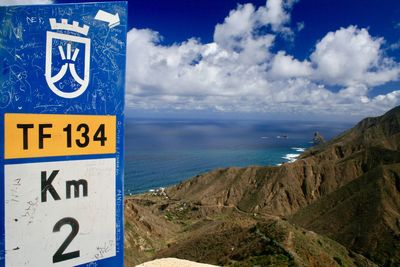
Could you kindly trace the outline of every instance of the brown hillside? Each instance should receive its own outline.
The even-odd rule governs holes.
[[[144,261],[159,258],[171,257],[224,266],[367,266],[377,266],[362,256],[349,250],[331,239],[293,225],[275,216],[255,214],[242,212],[233,207],[221,206],[210,206],[184,201],[175,201],[162,196],[155,196],[150,193],[126,198],[125,212],[126,216],[125,237],[125,266],[133,266]]]
[[[379,166],[331,194],[322,198],[314,203],[296,213],[290,220],[291,222],[332,238],[351,249],[365,255],[377,263],[387,266],[399,266],[400,260],[400,163],[391,165]]]
[[[147,194],[126,199],[126,233],[127,255],[135,256],[134,263],[153,257],[172,256],[215,264],[246,266],[258,265],[263,266],[370,266],[374,264],[356,253],[362,254],[382,265],[400,266],[399,254],[400,240],[399,236],[400,216],[399,196],[400,134],[400,106],[379,117],[364,119],[354,127],[330,141],[307,150],[297,161],[277,167],[224,168],[200,175],[166,190],[166,195],[154,196]],[[330,237],[345,246],[341,246]],[[282,220],[289,217],[289,222]],[[300,227],[289,224],[294,223]]]
[[[379,165],[399,162],[398,156],[392,157],[393,151],[398,151],[400,144],[400,106],[380,117],[364,119],[353,128],[331,141],[311,149],[301,155],[300,159],[293,163],[284,164],[279,167],[256,167],[219,169],[193,178],[166,190],[169,196],[176,199],[185,199],[210,205],[231,205],[248,212],[260,212],[278,215],[289,215],[306,206],[322,196],[326,195],[355,179],[374,167]]]

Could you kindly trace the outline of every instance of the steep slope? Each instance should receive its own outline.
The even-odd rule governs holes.
[[[331,141],[311,149],[301,155],[300,159],[293,163],[286,163],[279,167],[261,167],[233,168],[220,169],[195,177],[167,190],[168,195],[175,199],[186,199],[196,202],[201,202],[208,205],[222,205],[235,206],[244,211],[265,213],[277,215],[290,215],[321,197],[333,192],[378,165],[395,163],[399,162],[398,154],[392,152],[398,151],[400,146],[400,106],[380,117],[364,119],[353,128]]]
[[[381,265],[390,266],[400,266],[400,120],[400,106],[379,117],[364,119],[354,127],[330,141],[307,150],[297,161],[277,167],[263,167],[231,168],[219,169],[200,175],[167,189],[166,194],[156,196],[149,194],[135,196],[126,200],[126,254],[134,259],[126,259],[126,263],[137,263],[155,257],[178,257],[215,264],[238,266],[266,265],[283,266],[374,266],[372,262],[357,253],[361,254]]]
[[[124,237],[125,241],[125,266],[133,266],[151,259],[155,256],[155,252],[163,248],[165,248],[167,243],[172,241],[178,233],[179,225],[176,225],[165,218],[158,213],[153,211],[156,202],[147,198],[129,198],[125,200],[125,225],[124,227],[125,233]],[[159,203],[160,199],[155,199]]]
[[[380,265],[389,266],[400,266],[400,164],[394,164],[392,165],[379,166],[331,194],[317,201],[293,215],[290,219],[291,222],[332,238],[351,249],[365,255]]]
[[[133,216],[125,218],[130,227],[126,227],[125,266],[131,266],[155,258],[166,258],[171,257],[218,265],[233,266],[377,266],[364,257],[347,249],[343,246],[329,238],[290,224],[276,216],[263,215],[242,212],[233,207],[223,207],[202,205],[198,203],[175,201],[162,196],[155,196],[150,193],[126,198],[126,215]]]
[[[226,266],[311,266],[375,266],[374,264],[358,254],[350,252],[343,246],[327,238],[291,225],[284,221],[274,218],[270,218],[254,224],[248,227],[232,226],[225,222],[214,226],[206,232],[170,246],[170,248],[161,251],[156,255],[159,257],[166,257],[171,256],[216,264]]]

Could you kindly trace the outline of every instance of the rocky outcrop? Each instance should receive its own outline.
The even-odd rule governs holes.
[[[318,145],[326,142],[322,135],[318,132],[315,132],[314,135],[313,139],[313,143],[314,145]]]

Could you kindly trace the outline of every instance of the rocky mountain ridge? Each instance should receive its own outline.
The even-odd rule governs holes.
[[[166,256],[174,256],[215,264],[246,266],[261,261],[261,266],[268,264],[306,266],[345,266],[372,266],[376,263],[387,266],[400,266],[400,204],[400,106],[379,117],[364,119],[354,127],[330,141],[318,145],[306,151],[294,163],[286,163],[278,167],[255,167],[218,169],[198,176],[166,189],[166,196],[139,195],[126,200],[127,225],[133,229],[127,230],[126,242],[129,250],[141,258],[139,239],[149,247],[147,258]],[[229,234],[240,233],[243,239],[237,240]],[[247,244],[238,252],[237,244]],[[290,244],[294,234],[296,246]],[[253,232],[263,232],[263,238]],[[197,244],[204,249],[199,249],[192,244]],[[230,246],[234,249],[230,251],[224,249]],[[214,253],[209,247],[217,247]],[[255,252],[247,250],[258,247]],[[335,245],[329,249],[327,243]],[[270,244],[264,240],[274,240]]]
[[[332,192],[363,174],[372,168],[384,164],[397,163],[400,143],[400,108],[396,108],[381,117],[364,119],[353,128],[333,140],[310,149],[301,155],[295,163],[287,163],[277,167],[260,167],[252,166],[245,168],[232,168],[220,169],[195,177],[167,190],[167,194],[173,198],[186,198],[192,201],[198,201],[213,205],[233,205],[247,212],[262,212],[281,216],[291,214],[311,203],[317,199]]]

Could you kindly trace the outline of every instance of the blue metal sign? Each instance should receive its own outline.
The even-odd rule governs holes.
[[[0,189],[0,221],[1,227],[0,250],[0,266],[123,266],[123,137],[127,10],[127,2],[103,2],[99,3],[0,7],[0,119],[0,146],[2,151],[0,159],[0,174],[2,185]]]

